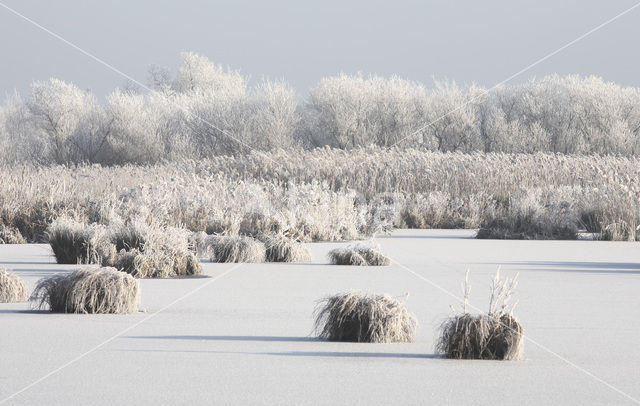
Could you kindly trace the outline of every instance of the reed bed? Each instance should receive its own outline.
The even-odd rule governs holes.
[[[66,215],[83,222],[104,224],[135,219],[210,233],[256,236],[277,233],[303,242],[351,240],[394,228],[476,228],[492,238],[573,238],[580,231],[598,230],[596,237],[608,240],[640,240],[640,159],[631,157],[573,156],[556,154],[450,153],[374,148],[366,148],[349,151],[321,148],[310,151],[276,151],[265,154],[251,153],[234,157],[216,157],[201,162],[187,161],[144,166],[102,167],[98,166],[44,167],[21,165],[0,167],[0,224],[17,230],[28,242],[43,242],[52,219]]]

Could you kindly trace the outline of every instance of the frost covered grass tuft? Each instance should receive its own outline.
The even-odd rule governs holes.
[[[409,312],[404,303],[386,294],[364,294],[357,292],[349,292],[328,297],[319,302],[315,312],[315,331],[319,333],[319,338],[331,341],[381,343],[406,342],[412,342],[417,324],[416,318]]]
[[[225,263],[236,262],[255,263],[264,262],[266,257],[266,251],[265,244],[251,237],[245,236],[210,236],[211,255],[211,261],[216,262],[221,262]]]
[[[201,275],[202,271],[202,266],[198,260],[192,237],[192,233],[187,230],[173,227],[164,227],[157,225],[150,225],[139,220],[127,223],[110,226],[112,242],[117,246],[122,247],[117,253],[112,264],[115,268],[140,278],[160,278]]]
[[[151,227],[142,221],[132,221],[125,223],[121,223],[110,227],[110,241],[114,244],[117,251],[126,250],[144,250],[146,240],[147,240],[152,232]]]
[[[282,235],[263,235],[258,238],[265,244],[266,252],[266,262],[308,262],[312,260],[312,256],[310,250],[304,244]]]
[[[569,240],[577,238],[581,221],[579,214],[577,190],[569,188],[559,188],[551,191],[544,191],[540,189],[529,189],[524,193],[509,200],[503,210],[497,210],[486,217],[477,234],[476,238],[487,239],[546,239]]]
[[[210,258],[211,254],[211,249],[210,245],[212,240],[208,238],[209,236],[206,232],[202,231],[198,232],[193,232],[189,238],[189,241],[191,245],[193,250],[198,258]]]
[[[24,302],[28,300],[29,296],[27,287],[23,280],[18,276],[6,269],[0,268],[0,303],[7,303]]]
[[[58,263],[100,264],[113,267],[138,277],[162,278],[167,277],[198,275],[202,273],[202,267],[197,258],[190,240],[191,234],[188,230],[172,227],[165,227],[158,225],[151,225],[139,220],[128,222],[115,221],[108,226],[96,224],[86,224],[68,219],[62,218],[55,221],[49,229],[49,241]]]
[[[26,240],[25,239],[20,232],[16,227],[9,227],[5,225],[0,223],[0,244],[25,244]]]
[[[379,246],[372,243],[357,243],[331,250],[328,254],[331,263],[335,265],[377,266],[386,266],[390,264],[390,259],[380,251]]]
[[[506,314],[500,316],[461,314],[447,320],[441,327],[442,333],[436,350],[447,358],[464,359],[509,360],[523,359],[523,330],[521,324],[512,315]]]
[[[155,251],[151,250],[142,252],[136,249],[128,251],[123,250],[117,254],[114,267],[137,278],[166,278],[171,277],[200,275],[202,272],[202,266],[193,252],[185,251]]]
[[[31,298],[35,303],[35,307],[42,309],[46,304],[52,312],[67,313],[103,313],[126,314],[137,312],[140,299],[140,293],[139,282],[131,276],[114,268],[104,267],[106,268],[87,268],[78,270],[68,274],[57,274],[50,277],[41,279],[36,286]]]
[[[95,224],[89,225],[67,218],[62,217],[57,219],[51,224],[47,230],[48,240],[58,264],[99,264],[112,261],[115,254],[115,248],[110,244],[106,227],[101,225]]]
[[[468,273],[464,284],[465,300],[462,312],[451,317],[444,321],[440,328],[440,336],[436,344],[436,352],[448,358],[461,359],[514,360],[523,359],[524,331],[520,323],[512,314],[513,306],[510,306],[509,301],[517,284],[517,278],[500,280],[499,270],[492,280],[490,304],[488,313],[473,315],[467,312],[469,290]]]

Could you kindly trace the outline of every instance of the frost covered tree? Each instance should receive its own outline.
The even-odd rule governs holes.
[[[163,141],[159,132],[160,119],[156,111],[145,99],[145,95],[129,94],[116,90],[107,97],[106,110],[110,120],[108,140],[111,158],[109,158],[110,164],[123,164],[127,163],[148,164],[160,161],[165,150]]]
[[[252,86],[239,71],[223,67],[198,54],[187,52],[180,55],[180,64],[176,71],[154,66],[149,69],[149,84],[155,91],[145,94],[135,89],[115,90],[102,105],[91,93],[57,79],[33,82],[29,96],[23,100],[19,95],[11,96],[0,110],[0,160],[7,162],[26,160],[47,164],[56,163],[148,164],[168,160],[242,154],[249,151],[329,146],[344,149],[372,146],[388,147],[395,146],[439,151],[556,152],[570,154],[640,154],[640,89],[619,86],[594,76],[549,76],[519,84],[503,85],[488,92],[476,85],[461,86],[452,81],[437,81],[430,87],[394,76],[389,77],[340,74],[322,79],[302,103],[298,100],[294,91],[286,82],[263,80]]]
[[[167,73],[155,67],[150,75],[156,79],[155,87],[162,91],[161,97],[177,108],[171,109],[175,115],[173,126],[188,132],[189,140],[194,146],[194,152],[201,157],[218,154],[233,154],[243,150],[245,141],[246,121],[245,106],[247,99],[247,79],[237,71],[226,69],[195,53],[181,53],[181,63],[174,77],[170,79]]]
[[[20,162],[48,163],[48,144],[39,134],[28,108],[22,98],[16,93],[9,97],[0,110],[0,147],[2,152],[0,152],[0,161],[15,163]]]
[[[447,81],[443,82],[436,81],[434,89],[430,92],[424,105],[423,119],[426,126],[421,132],[422,144],[428,149],[443,151],[455,151],[470,152],[484,149],[481,137],[480,126],[480,118],[477,107],[486,91],[474,85],[466,89],[459,86],[454,82]]]
[[[199,157],[224,154],[236,154],[254,149],[265,150],[290,147],[297,143],[294,139],[297,120],[295,91],[283,81],[263,81],[254,88],[249,88],[248,79],[238,71],[224,68],[212,62],[205,57],[194,53],[182,53],[181,62],[174,79],[164,70],[154,67],[150,73],[154,86],[168,102],[176,107],[172,110],[174,117],[169,127],[178,128],[181,135],[187,134],[191,149]]]
[[[250,134],[249,144],[253,147],[264,151],[281,148],[293,148],[297,143],[294,136],[298,122],[296,93],[285,81],[271,81],[265,80],[251,91],[247,105],[250,127]]]
[[[246,77],[242,76],[239,71],[224,68],[220,65],[211,62],[207,57],[191,52],[186,52],[181,54],[181,63],[178,69],[177,74],[172,84],[173,90],[180,93],[193,93],[198,92],[218,95],[220,97],[244,97],[246,93],[247,83]]]
[[[96,99],[92,94],[82,91],[74,85],[53,78],[47,81],[37,81],[32,84],[30,97],[27,103],[30,115],[39,133],[46,141],[52,162],[60,164],[83,161],[92,161],[101,151],[107,135],[104,130],[104,122],[105,117]]]
[[[394,77],[387,79],[377,76],[364,77],[360,74],[355,76],[341,75],[322,79],[318,85],[312,89],[306,107],[305,117],[313,122],[309,123],[306,132],[312,144],[317,146],[328,145],[343,149],[372,145],[390,146],[399,140],[408,132],[414,129],[419,120],[421,108],[425,95],[425,91],[422,85]]]
[[[537,81],[533,80],[520,85],[505,86],[495,90],[490,101],[494,114],[489,125],[492,129],[495,142],[491,150],[504,150],[518,152],[547,151],[564,153],[599,154],[633,154],[637,152],[640,123],[640,100],[638,89],[624,88],[596,77],[565,76],[551,75]],[[500,133],[506,130],[512,132],[509,138]]]
[[[415,131],[424,118],[423,113],[426,90],[422,84],[408,81],[395,76],[388,79],[377,77],[373,82],[373,88],[369,91],[380,96],[375,97],[374,107],[370,120],[373,124],[373,133],[375,137],[374,141],[376,145],[384,147],[391,146],[399,142]]]

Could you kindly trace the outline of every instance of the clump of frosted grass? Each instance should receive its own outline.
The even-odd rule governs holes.
[[[40,280],[37,284],[31,298],[35,303],[35,307],[40,308],[48,307],[52,312],[65,313],[102,313],[125,314],[134,313],[138,311],[140,296],[139,282],[131,276],[114,268],[104,267],[106,268],[84,268],[68,274],[57,274]]]
[[[27,287],[23,280],[17,275],[9,271],[8,269],[0,268],[0,303],[11,303],[27,301],[29,296]]]
[[[115,247],[110,243],[106,227],[101,225],[95,224],[88,225],[84,223],[65,217],[60,217],[52,222],[47,231],[48,240],[58,264],[98,264],[111,262],[115,254]]]
[[[236,262],[257,263],[265,261],[266,253],[265,244],[251,237],[245,236],[210,236],[211,256],[211,261],[216,262]]]
[[[310,251],[306,245],[285,236],[277,234],[279,235],[263,235],[258,238],[265,244],[266,252],[266,262],[308,262],[312,260],[312,256]]]
[[[491,293],[488,313],[474,315],[467,312],[469,291],[468,272],[464,285],[464,304],[462,312],[451,317],[444,321],[440,328],[440,336],[436,344],[436,352],[448,358],[461,359],[518,360],[523,358],[524,331],[521,324],[512,313],[513,307],[508,303],[517,285],[517,275],[512,279],[500,279],[499,269],[493,278],[490,291]]]
[[[187,251],[176,251],[172,252],[164,251],[140,251],[135,249],[128,251],[122,251],[118,253],[114,263],[114,267],[137,278],[164,278],[184,276],[193,276],[202,274],[202,266],[194,253]]]
[[[416,318],[410,313],[405,304],[386,294],[365,294],[358,292],[347,292],[328,297],[319,302],[316,308],[314,329],[319,333],[319,338],[332,341],[378,343],[412,342],[417,324]]]
[[[390,264],[390,259],[380,251],[379,246],[370,242],[368,243],[358,243],[349,245],[331,250],[328,254],[331,263],[335,265],[377,266],[385,266]]]
[[[576,239],[578,235],[578,227],[580,223],[579,212],[577,206],[579,190],[565,187],[546,192],[540,189],[529,189],[521,195],[511,198],[503,210],[497,210],[487,217],[479,229],[476,238],[485,239],[558,239],[567,240]]]
[[[193,234],[187,230],[173,227],[166,227],[149,225],[141,221],[135,221],[125,224],[117,224],[111,227],[112,240],[116,245],[123,247],[117,253],[112,265],[116,268],[137,277],[144,278],[160,278],[201,275],[202,267],[195,253]]]
[[[26,239],[22,235],[19,230],[15,227],[10,227],[0,223],[0,244],[26,244]]]

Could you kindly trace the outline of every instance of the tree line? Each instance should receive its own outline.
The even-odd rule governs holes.
[[[195,53],[183,53],[177,71],[155,66],[149,68],[148,83],[153,92],[144,92],[133,87],[114,90],[102,103],[91,93],[57,79],[33,82],[28,96],[13,94],[0,108],[0,163],[29,161],[40,164],[98,163],[107,165],[146,164],[170,160],[197,159],[221,155],[239,155],[251,150],[308,149],[327,146],[341,150],[372,146],[387,147],[407,147],[431,151],[488,152],[555,152],[569,154],[636,155],[640,154],[640,89],[621,86],[594,76],[550,76],[520,84],[502,86],[489,90],[476,85],[461,86],[451,81],[435,81],[432,87],[402,78],[342,74],[321,79],[303,100],[299,99],[291,86],[284,81],[263,80],[253,86],[239,71],[222,67]]]

